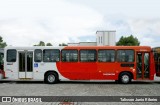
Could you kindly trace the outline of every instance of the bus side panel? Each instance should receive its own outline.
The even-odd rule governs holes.
[[[134,81],[136,78],[136,63],[135,62],[131,63],[128,63],[124,62],[126,63],[121,62],[117,62],[115,66],[116,66],[115,70],[117,71],[115,71],[116,75],[115,80],[118,80],[120,75],[120,73],[127,72],[131,73],[133,76]]]
[[[42,62],[36,63],[38,62],[35,63],[34,61],[33,74],[33,78],[36,80],[44,80],[44,74],[49,71],[53,71],[52,72],[54,71],[58,73],[60,81],[61,80],[68,80],[68,79],[63,77],[59,71],[59,69],[57,65],[61,65],[60,64],[59,62],[55,63],[56,62],[52,63],[54,62],[47,63],[49,62]]]
[[[12,80],[18,79],[18,56],[16,56],[16,62],[7,62],[6,58],[7,54],[6,50],[5,49],[4,58],[4,67],[5,75],[5,79]]]
[[[60,74],[66,78],[70,79],[71,80],[90,80],[90,73],[95,71],[97,70],[96,63],[92,63],[78,62],[59,62],[61,63],[57,63],[57,67],[59,72],[60,72]]]
[[[60,62],[62,63],[58,62],[60,63],[55,63],[57,64],[57,68],[61,75],[71,80],[118,80],[119,75],[122,71],[123,72],[127,71],[132,73],[134,77],[135,80],[136,76],[136,75],[135,66],[136,67],[135,63],[130,63],[135,65],[134,66],[134,67],[123,67],[122,68],[121,63],[113,62],[115,63],[100,63],[96,62],[94,63],[76,62],[78,63]]]
[[[116,64],[114,61],[113,63],[109,62],[98,62],[97,65],[97,72],[93,75],[92,76],[93,79],[108,80],[115,80],[117,78],[116,73]]]
[[[150,80],[154,80],[154,76],[156,72],[155,67],[154,57],[153,53],[150,53]]]

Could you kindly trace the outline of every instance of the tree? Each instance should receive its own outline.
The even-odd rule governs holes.
[[[45,43],[42,41],[40,41],[39,44],[33,46],[45,46]]]
[[[45,46],[45,43],[42,41],[40,41],[39,44],[39,46]]]
[[[63,43],[61,44],[58,45],[60,46],[69,46],[67,44]]]
[[[6,42],[3,42],[3,39],[0,35],[0,48],[3,48],[7,46]]]
[[[48,46],[52,46],[52,44],[50,43],[45,44],[45,42],[41,41],[40,40],[39,44],[33,46],[46,46],[44,45]]]
[[[129,35],[131,36],[125,37],[122,36],[118,42],[115,44],[118,46],[139,46],[140,44],[139,40],[135,37],[132,36],[134,35]]]
[[[52,44],[51,43],[47,43],[46,46],[52,46]]]

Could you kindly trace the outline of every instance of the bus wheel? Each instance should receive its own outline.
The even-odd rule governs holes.
[[[127,84],[131,82],[131,75],[129,73],[125,72],[121,74],[119,79],[120,83]]]
[[[50,83],[48,84],[53,84],[57,83],[58,79],[58,78],[57,74],[53,72],[51,72],[47,73],[47,75],[45,77],[45,82]]]

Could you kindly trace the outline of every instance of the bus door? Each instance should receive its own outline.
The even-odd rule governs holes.
[[[159,78],[160,74],[160,57],[158,55],[157,57],[157,61],[155,62],[156,72],[156,76],[158,76]]]
[[[33,52],[31,51],[22,51],[18,52],[18,56],[19,64],[18,62],[19,72],[19,78],[33,78]]]
[[[156,72],[156,76],[160,77],[160,47],[156,47],[158,48],[154,48],[152,49],[154,53],[155,67]]]
[[[150,58],[149,60],[150,56],[149,52],[137,52],[136,57],[137,55],[136,59],[137,58],[136,62],[137,64],[136,71],[137,75],[136,73],[137,76],[137,79],[149,79],[150,69],[150,60],[149,62]]]

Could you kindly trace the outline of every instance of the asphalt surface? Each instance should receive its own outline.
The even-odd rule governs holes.
[[[0,96],[160,96],[160,78],[157,78],[156,76],[155,81],[134,81],[130,84],[125,85],[123,84],[118,84],[113,81],[101,82],[62,82],[55,84],[44,84],[43,82],[31,81],[33,82],[27,81],[23,82],[7,81],[0,82]],[[75,102],[74,105],[104,105],[111,104],[118,105],[116,104],[129,105],[129,104],[136,105],[142,105],[146,104],[151,105],[159,105],[160,103],[154,102],[110,102],[112,103],[106,102],[104,103],[100,102],[97,103],[93,102]],[[38,104],[45,105],[62,105],[58,102],[53,102],[51,103],[45,102],[41,103],[9,103],[10,104],[15,105],[29,104],[40,105]],[[9,105],[7,103],[0,103],[0,105],[2,104]]]

